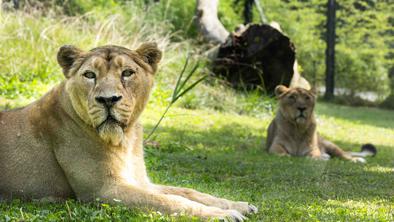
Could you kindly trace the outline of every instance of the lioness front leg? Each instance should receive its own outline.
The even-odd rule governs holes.
[[[326,154],[321,152],[319,149],[319,148],[316,147],[312,149],[307,155],[309,157],[316,160],[329,160],[330,156]]]
[[[127,184],[117,184],[108,189],[105,189],[100,195],[103,200],[108,202],[115,203],[120,202],[128,206],[141,208],[158,210],[165,213],[172,214],[180,214],[184,213],[188,215],[196,216],[207,219],[211,218],[228,220],[231,221],[242,221],[247,218],[236,210],[227,210],[205,205],[185,198],[180,196],[155,192],[155,190],[144,189]]]
[[[237,201],[233,201],[222,198],[215,197],[211,195],[199,192],[193,189],[177,187],[161,185],[154,185],[155,189],[157,189],[160,193],[178,195],[193,201],[201,203],[205,205],[210,206],[217,207],[223,209],[233,209],[245,214],[257,213],[258,209],[253,205],[251,205],[246,202]]]
[[[269,151],[269,153],[275,154],[279,156],[290,156],[290,155],[286,149],[285,148],[285,147],[278,143],[275,143],[275,142],[270,146]]]

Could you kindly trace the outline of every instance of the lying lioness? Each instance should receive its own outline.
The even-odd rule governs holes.
[[[313,89],[309,90],[301,88],[288,88],[282,85],[278,85],[275,90],[275,94],[279,101],[279,107],[276,116],[269,126],[266,144],[266,148],[268,152],[280,155],[303,156],[308,156],[317,159],[328,159],[332,156],[336,156],[346,160],[350,160],[354,162],[366,162],[363,157],[376,154],[376,148],[370,144],[363,145],[362,152],[346,152],[333,143],[322,138],[318,133],[316,127],[316,121],[314,115],[314,110],[316,95]]]
[[[226,218],[232,220],[243,221],[245,214],[256,212],[257,208],[245,202],[236,202],[211,196],[191,189],[153,184],[148,179],[143,156],[143,128],[137,121],[148,100],[157,66],[162,54],[154,43],[142,44],[136,51],[117,46],[104,46],[85,52],[73,46],[64,46],[60,48],[57,58],[66,78],[63,82],[37,101],[23,108],[0,113],[0,199],[22,198],[35,199],[47,198],[54,199],[77,198],[84,201],[90,201],[98,198],[107,202],[120,202],[128,206],[153,209],[168,213],[184,213],[205,218]]]

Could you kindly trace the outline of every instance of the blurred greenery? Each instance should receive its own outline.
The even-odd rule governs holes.
[[[393,54],[394,50],[389,48],[389,44],[393,44],[393,37],[394,29],[390,22],[393,18],[394,5],[388,1],[350,0],[337,0],[337,13],[336,34],[337,38],[336,55],[336,87],[349,89],[345,92],[350,97],[361,92],[375,92],[380,101],[390,93],[388,74],[388,69],[394,65],[393,57],[388,54]],[[326,0],[297,1],[293,0],[285,1],[263,1],[263,5],[268,18],[279,22],[284,30],[295,43],[297,50],[297,56],[303,72],[309,81],[319,86],[324,86],[325,72],[325,24]]]
[[[62,76],[54,58],[57,48],[63,44],[75,44],[85,49],[89,49],[102,44],[118,44],[134,47],[140,42],[152,40],[160,42],[160,47],[167,52],[157,81],[167,86],[158,90],[166,95],[156,95],[163,99],[169,98],[171,92],[167,85],[173,85],[177,74],[172,70],[179,70],[186,56],[185,52],[200,54],[209,48],[198,34],[194,22],[195,1],[171,0],[137,0],[133,1],[117,0],[103,1],[83,0],[40,0],[38,1],[20,1],[23,11],[2,10],[0,17],[0,95],[5,100],[20,98],[27,101],[42,94],[52,85],[60,80]],[[388,69],[394,66],[393,57],[393,17],[394,5],[387,1],[357,0],[337,0],[338,7],[337,14],[336,85],[348,98],[357,97],[361,93],[371,92],[379,103],[393,90],[388,77]],[[325,18],[326,0],[303,1],[299,0],[286,0],[278,1],[260,0],[269,21],[277,21],[296,45],[300,69],[309,81],[318,87],[324,86],[325,70]],[[214,97],[218,95],[234,95],[237,103],[245,97],[230,89],[219,79],[215,85],[205,84],[186,99],[181,105],[192,108],[210,106],[210,108],[221,109],[233,107],[231,99],[228,104],[217,104]],[[228,30],[234,30],[237,25],[243,23],[242,4],[236,4],[232,1],[220,1],[219,10],[219,18]],[[259,22],[259,16],[254,8],[254,22]],[[234,108],[234,112],[243,112]],[[161,73],[165,73],[164,79]]]

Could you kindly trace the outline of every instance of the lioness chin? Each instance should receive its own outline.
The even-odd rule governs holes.
[[[302,156],[308,156],[317,159],[327,160],[332,156],[338,157],[355,162],[367,162],[363,157],[376,155],[376,148],[370,144],[362,145],[362,152],[346,152],[333,143],[321,137],[317,131],[317,126],[314,114],[314,110],[316,99],[316,94],[314,89],[308,90],[301,88],[288,88],[282,85],[278,85],[275,90],[275,94],[279,101],[279,107],[276,115],[274,119],[270,124],[268,128],[268,133],[266,143],[266,150],[270,153],[281,155]]]
[[[168,213],[183,213],[205,218],[218,218],[241,221],[245,218],[245,214],[256,212],[257,208],[245,202],[236,202],[211,196],[191,189],[153,184],[148,179],[143,156],[143,130],[138,119],[146,104],[153,84],[153,78],[162,54],[155,43],[144,43],[136,51],[117,46],[102,46],[86,52],[72,46],[64,46],[60,48],[57,57],[66,79],[36,102],[16,110],[0,112],[0,199],[23,198],[33,199],[50,198],[60,199],[75,198],[85,201],[100,199],[107,202],[121,202],[127,206],[153,209]]]

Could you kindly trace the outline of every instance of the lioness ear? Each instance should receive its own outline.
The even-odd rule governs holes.
[[[311,93],[316,97],[317,93],[317,90],[315,86],[312,86],[310,90],[308,91]]]
[[[147,63],[153,68],[154,72],[157,70],[157,65],[161,59],[162,57],[162,53],[158,48],[157,44],[152,42],[148,42],[150,43],[143,43],[136,51],[143,59],[146,63]]]
[[[79,58],[83,51],[79,49],[74,46],[70,45],[65,45],[61,47],[58,52],[57,57],[58,64],[62,67],[64,75],[68,78],[70,77],[69,73],[70,69],[74,63],[77,58]]]
[[[290,89],[283,85],[278,85],[277,87],[276,85],[275,91],[275,95],[278,97],[289,90]]]

